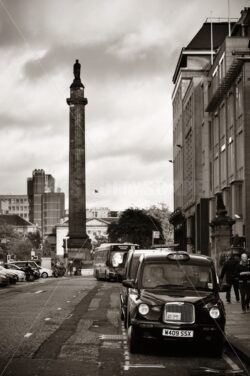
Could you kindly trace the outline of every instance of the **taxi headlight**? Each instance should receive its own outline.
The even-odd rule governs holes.
[[[146,304],[140,304],[138,308],[139,313],[142,315],[147,315],[149,311],[149,306]]]
[[[216,319],[220,317],[220,310],[216,307],[212,307],[209,311],[210,316],[214,319]]]

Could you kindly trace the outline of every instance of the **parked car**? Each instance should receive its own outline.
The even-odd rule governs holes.
[[[53,272],[52,269],[44,268],[38,265],[39,273],[40,273],[40,277],[45,278],[51,277],[53,276]]]
[[[52,269],[46,268],[43,267],[39,265],[33,260],[32,261],[28,261],[28,262],[31,266],[31,267],[33,266],[37,268],[40,274],[40,277],[44,278],[51,277],[53,276],[53,272]]]
[[[30,260],[32,261],[12,261],[8,264],[13,265],[15,265],[22,269],[25,273],[25,270],[28,262],[33,271],[34,277],[36,279],[40,278],[40,273],[39,269],[37,265],[34,261]]]
[[[17,273],[18,279],[19,282],[27,280],[26,279],[25,272],[19,267],[13,264],[7,263],[5,264],[4,265],[4,266],[6,269],[11,270],[15,272],[16,275]]]
[[[0,273],[0,287],[3,287],[8,285],[9,283],[9,279],[5,274],[1,273],[1,270]]]
[[[1,265],[0,266],[0,270],[1,274],[5,275],[9,280],[9,281],[11,284],[15,284],[18,280],[18,275],[13,270],[9,270],[5,268]]]
[[[128,253],[128,254],[125,266],[124,279],[129,280],[135,280],[139,263],[140,257],[144,254],[151,254],[155,255],[159,253],[166,252],[168,251],[165,249],[155,250],[157,249],[137,249],[133,250],[131,249]],[[120,312],[121,320],[124,321],[124,324],[126,328],[127,323],[127,319],[126,315],[127,311],[127,303],[129,291],[129,288],[126,287],[122,285],[122,287],[120,293]]]
[[[188,346],[193,345],[207,345],[211,353],[216,356],[220,356],[223,350],[224,344],[225,312],[224,306],[219,294],[219,284],[212,259],[206,256],[177,251],[179,252],[172,252],[152,254],[143,254],[140,258],[136,278],[123,281],[123,285],[129,289],[126,317],[130,352],[135,353],[140,351],[141,343],[147,339],[160,341],[169,345],[173,343],[183,343]]]

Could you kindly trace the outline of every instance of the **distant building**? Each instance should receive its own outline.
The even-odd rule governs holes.
[[[110,209],[106,207],[94,207],[92,208],[87,208],[86,211],[86,218],[103,218],[114,217],[118,217],[118,211],[110,211]]]
[[[55,225],[59,223],[61,218],[63,218],[64,214],[64,205],[65,207],[64,199],[65,201],[64,193],[60,192],[47,192],[49,193],[44,193],[42,196],[42,222],[43,234],[46,235],[52,234],[55,230]]]
[[[26,195],[0,195],[0,214],[15,214],[27,220],[29,219],[29,207],[28,196]]]
[[[51,174],[45,174],[45,171],[41,169],[37,169],[32,172],[32,177],[27,179],[27,185],[29,205],[29,218],[31,222],[32,222],[41,228],[42,234],[44,236],[51,234],[55,229],[55,225],[59,223],[61,218],[63,218],[65,213],[65,198],[64,193],[60,192],[55,192],[55,180]]]
[[[114,217],[98,218],[94,217],[92,218],[88,218],[86,222],[86,230],[87,234],[93,243],[97,238],[104,237],[108,240],[108,236],[107,232],[108,226],[110,223],[118,221],[118,217]],[[66,222],[56,225],[56,253],[59,257],[64,255],[64,250],[63,245],[64,239],[66,239],[68,235],[68,220],[64,221]]]

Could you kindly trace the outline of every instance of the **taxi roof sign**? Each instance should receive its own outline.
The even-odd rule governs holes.
[[[167,255],[167,257],[168,259],[173,260],[179,261],[184,260],[188,260],[190,259],[190,255],[189,257],[188,253],[184,252],[172,252]]]

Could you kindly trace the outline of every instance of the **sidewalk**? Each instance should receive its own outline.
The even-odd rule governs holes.
[[[220,293],[221,298],[224,303],[226,311],[226,333],[227,339],[231,344],[237,352],[239,352],[246,362],[250,363],[250,310],[246,314],[242,314],[241,303],[236,302],[233,291],[231,295],[232,297],[232,302],[229,304],[226,302],[225,293]]]

